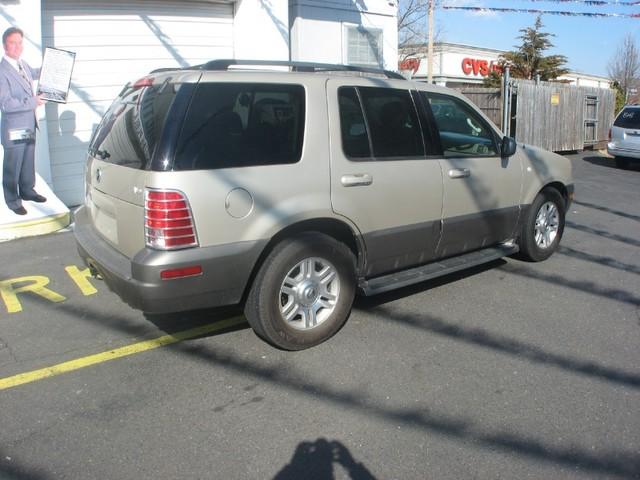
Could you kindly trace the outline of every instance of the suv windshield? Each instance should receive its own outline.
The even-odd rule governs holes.
[[[170,78],[158,84],[147,85],[140,87],[126,87],[108,110],[95,132],[89,146],[89,154],[103,161],[133,168],[144,169],[149,167],[153,154],[161,135],[169,110],[182,84],[171,83]]]
[[[640,129],[640,108],[625,108],[618,116],[614,122],[614,126],[623,128]]]

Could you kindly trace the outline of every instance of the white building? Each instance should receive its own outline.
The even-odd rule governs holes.
[[[64,104],[49,103],[39,112],[41,129],[38,138],[37,166],[39,174],[67,206],[79,205],[83,200],[83,174],[88,142],[101,117],[124,84],[160,67],[182,67],[222,58],[308,61],[379,66],[393,70],[397,69],[397,3],[392,0],[14,0],[0,4],[0,30],[15,24],[25,31],[25,51],[23,57],[33,66],[39,66],[45,46],[76,52],[75,62],[68,101]]]
[[[492,70],[499,69],[498,58],[507,51],[450,43],[434,43],[432,73],[434,83],[450,87],[481,85]],[[427,48],[423,45],[404,48],[400,53],[400,70],[407,72],[414,80],[426,81],[428,76]],[[572,85],[587,87],[610,88],[611,80],[606,77],[575,72],[571,72],[559,78]]]

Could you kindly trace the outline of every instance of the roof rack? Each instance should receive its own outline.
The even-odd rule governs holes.
[[[364,73],[383,75],[390,79],[399,79],[406,80],[406,78],[399,73],[387,70],[374,68],[339,64],[329,64],[308,62],[256,60],[219,59],[189,68],[212,71],[228,71],[230,66],[239,66],[243,65],[252,66],[276,66],[289,67],[291,71],[304,72],[319,72],[340,71]]]

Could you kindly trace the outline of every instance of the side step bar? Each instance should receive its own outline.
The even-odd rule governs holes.
[[[421,266],[366,280],[360,282],[359,287],[366,296],[374,295],[439,277],[515,254],[520,250],[516,244],[505,244],[449,258]]]

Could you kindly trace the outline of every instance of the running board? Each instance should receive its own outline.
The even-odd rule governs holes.
[[[366,280],[360,282],[359,287],[366,296],[374,295],[439,277],[499,259],[517,253],[520,248],[515,244],[505,244],[494,247],[487,248],[438,261],[421,266]]]

